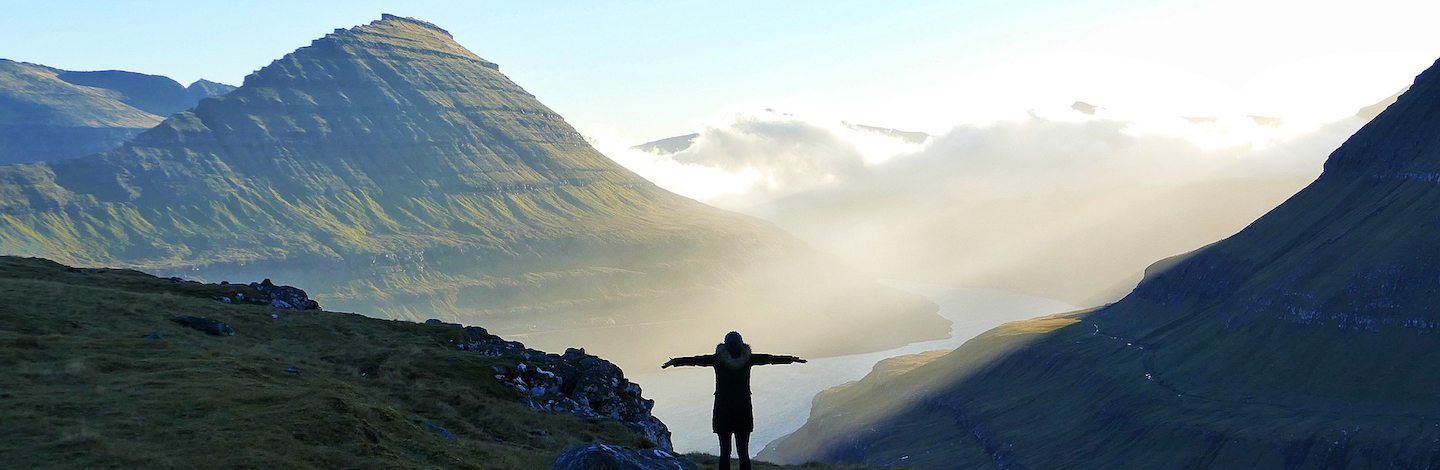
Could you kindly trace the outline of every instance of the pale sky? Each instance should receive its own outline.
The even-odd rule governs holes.
[[[1129,113],[1196,116],[1253,114],[1320,121],[1351,112],[1399,90],[1440,56],[1440,29],[1433,26],[1440,2],[1411,0],[1328,2],[1301,1],[1079,0],[1035,1],[741,1],[719,2],[404,1],[354,0],[341,2],[285,1],[206,2],[184,1],[7,1],[0,22],[0,57],[74,70],[119,69],[170,76],[185,84],[200,77],[236,85],[249,73],[333,30],[370,22],[387,13],[420,18],[450,31],[461,44],[487,59],[585,133],[604,133],[637,142],[691,132],[705,119],[741,102],[838,116],[867,124],[939,132],[957,123],[983,121],[1035,107],[1064,106],[1077,99]]]

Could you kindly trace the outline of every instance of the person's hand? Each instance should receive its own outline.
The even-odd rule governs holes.
[[[669,360],[662,365],[662,369],[670,367],[674,365],[674,360],[675,359],[671,358]]]

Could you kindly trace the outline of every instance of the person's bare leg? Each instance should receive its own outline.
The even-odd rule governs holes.
[[[717,433],[720,443],[720,449],[719,462],[718,466],[720,470],[730,470],[731,438],[731,434],[727,433]],[[748,462],[748,460],[742,460],[742,462]],[[742,463],[743,467],[747,463]]]
[[[740,470],[751,470],[751,463],[748,448],[749,432],[739,432],[735,434],[735,444],[738,457]]]

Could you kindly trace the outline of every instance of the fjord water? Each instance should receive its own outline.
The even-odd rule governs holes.
[[[876,363],[887,358],[930,351],[955,348],[974,336],[1004,323],[1078,309],[1078,307],[1055,300],[986,289],[963,289],[931,285],[891,282],[891,286],[924,296],[940,306],[939,313],[953,323],[949,338],[915,343],[879,352],[813,359],[807,364],[755,367],[751,373],[756,428],[751,437],[751,455],[758,453],[769,443],[798,429],[809,416],[812,398],[823,390],[864,377]],[[717,452],[718,444],[710,425],[714,386],[713,372],[707,368],[674,368],[661,371],[656,363],[654,370],[626,370],[633,381],[642,385],[646,396],[657,401],[653,413],[671,428],[675,450],[681,452]],[[751,343],[757,353],[791,354],[783,344]],[[714,345],[696,344],[692,350],[673,351],[675,357],[712,353]]]

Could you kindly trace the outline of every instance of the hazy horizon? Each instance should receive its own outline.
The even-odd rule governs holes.
[[[1316,122],[1331,121],[1400,89],[1439,55],[1440,33],[1425,23],[1440,6],[1404,0],[1314,8],[1301,2],[1106,1],[987,4],[936,1],[877,4],[869,2],[759,2],[699,5],[629,2],[594,5],[435,1],[398,6],[377,0],[346,2],[344,9],[324,4],[269,1],[222,4],[163,1],[136,3],[15,1],[0,20],[0,41],[8,45],[5,58],[73,70],[116,69],[169,76],[186,84],[200,78],[237,85],[252,71],[330,31],[370,22],[385,12],[430,21],[451,32],[457,41],[491,61],[584,133],[637,143],[695,131],[719,112],[748,105],[843,116],[870,125],[939,133],[957,125],[988,122],[1030,109],[1084,101],[1147,116],[1272,116]]]
[[[1004,467],[1028,444],[1081,467],[1098,455],[1133,463],[1146,452],[1200,466],[1251,453],[1292,466],[1347,457],[1421,463],[1431,427],[1405,437],[1437,381],[1405,364],[1433,350],[1434,243],[1433,69],[1386,114],[1375,117],[1440,56],[1439,4],[1400,0],[1321,6],[1289,0],[670,2],[385,2],[19,2],[8,5],[0,24],[1,58],[53,67],[0,62],[4,155],[3,273],[20,294],[4,339],[34,400],[18,402],[20,449],[50,462],[58,451],[179,464],[218,443],[309,464],[415,459],[542,468],[580,441],[669,450],[668,419],[678,451],[713,451],[711,434],[749,436],[710,419],[754,413],[752,451],[801,462],[842,455],[782,455],[781,439],[884,464],[948,463],[946,452]],[[788,364],[755,373],[753,404],[721,368],[742,369],[719,355],[679,362],[718,369],[659,372],[667,358],[706,353],[737,329],[758,352],[798,356],[733,360]],[[327,310],[296,312],[271,292],[271,282],[306,289]],[[186,89],[131,74],[63,72],[120,70],[242,86]],[[173,325],[202,321],[229,340]],[[1404,436],[1391,452],[1365,439]]]

